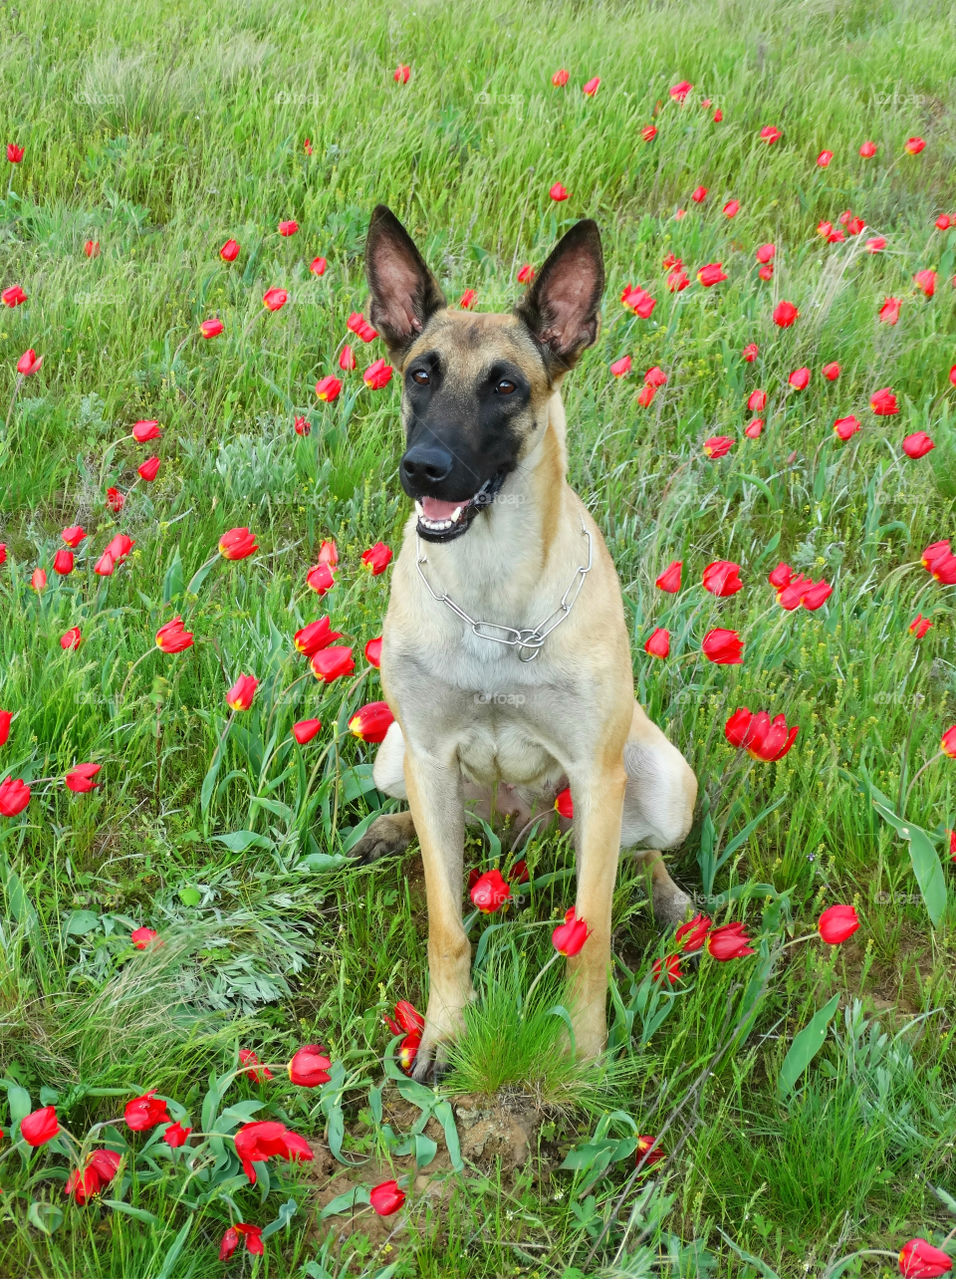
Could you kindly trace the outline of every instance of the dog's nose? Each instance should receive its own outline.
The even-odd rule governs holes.
[[[407,485],[414,487],[439,483],[449,475],[454,465],[454,459],[449,451],[439,443],[418,443],[409,448],[403,457],[401,463],[402,478]]]

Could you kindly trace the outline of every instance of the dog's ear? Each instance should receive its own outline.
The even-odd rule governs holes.
[[[372,296],[370,311],[371,322],[382,334],[391,354],[400,356],[420,332],[433,312],[446,306],[446,301],[438,284],[406,230],[387,206],[378,205],[373,212],[367,236],[365,257],[366,273]]]
[[[515,307],[515,313],[526,325],[542,348],[550,373],[557,375],[572,367],[583,350],[594,342],[597,334],[599,306],[604,287],[604,266],[599,230],[594,220],[586,219],[575,224],[554,248],[531,287]]]

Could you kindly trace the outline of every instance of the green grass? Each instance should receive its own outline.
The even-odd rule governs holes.
[[[15,712],[0,774],[35,782],[31,804],[0,827],[0,1270],[29,1276],[236,1275],[247,1255],[218,1262],[219,1239],[231,1221],[272,1222],[259,1275],[885,1275],[898,1248],[913,1235],[939,1244],[953,1225],[952,1134],[955,1126],[953,893],[932,928],[905,840],[870,804],[867,777],[926,838],[950,880],[947,830],[956,826],[956,773],[944,757],[911,782],[956,717],[952,593],[918,563],[927,543],[956,536],[955,233],[933,227],[954,206],[956,67],[948,5],[932,0],[591,5],[486,0],[453,9],[434,3],[202,5],[50,1],[4,16],[9,75],[0,83],[0,140],[27,148],[0,184],[0,290],[21,283],[29,301],[0,315],[0,707]],[[525,853],[532,877],[506,918],[473,923],[480,994],[443,1097],[491,1093],[533,1116],[531,1154],[518,1170],[445,1152],[447,1114],[391,1063],[382,1014],[402,998],[425,1002],[424,897],[417,855],[356,872],[342,855],[382,802],[347,720],[381,689],[361,650],[380,631],[390,578],[361,571],[363,549],[400,540],[398,389],[364,389],[360,372],[384,350],[353,341],[359,364],[332,405],[315,401],[315,380],[334,370],[349,312],[368,308],[361,253],[371,208],[383,200],[406,222],[453,301],[474,287],[481,310],[510,307],[521,263],[537,263],[578,216],[599,220],[609,275],[601,335],[566,383],[571,481],[597,516],[622,579],[639,699],[693,763],[702,786],[698,823],[671,866],[717,921],[745,920],[759,954],[727,964],[690,960],[673,996],[644,980],[673,946],[654,926],[642,877],[625,862],[615,896],[615,960],[608,1069],[579,1071],[564,1054],[557,969],[523,1002],[574,888],[568,843],[535,838]],[[129,1096],[155,1087],[199,1133],[204,1098],[219,1133],[262,1113],[306,1135],[325,1163],[277,1163],[250,1189],[225,1140],[197,1160],[113,1123]],[[62,1195],[71,1157],[63,1137],[29,1156],[11,1141],[27,1094],[81,1141],[95,1123],[128,1158],[114,1187],[83,1208]],[[399,1231],[360,1214],[322,1215],[329,1179],[412,1181],[431,1141],[445,1153],[437,1194],[410,1193]],[[328,1045],[336,1073],[321,1091],[238,1079],[215,1090],[244,1047],[275,1065],[312,1040]],[[781,763],[751,763],[727,746],[722,726],[737,706],[783,713],[801,732]],[[299,626],[327,612],[356,652],[356,675],[319,687],[290,642]],[[836,992],[842,1000],[819,1053],[788,1098],[776,1086],[792,1038]],[[835,588],[819,612],[782,613],[765,578],[780,559]],[[778,947],[837,901],[856,905],[863,927],[843,947]],[[253,529],[260,551],[192,582],[227,528]],[[744,665],[715,667],[700,656],[701,637],[717,624],[740,630]],[[320,602],[304,582],[326,537],[338,541],[339,580]],[[719,601],[698,586],[705,564],[738,561],[745,590]],[[254,705],[226,729],[225,690],[242,671],[260,678]],[[197,643],[177,657],[154,649],[155,629],[180,612]],[[815,228],[850,208],[869,224],[863,236],[828,246]],[[92,574],[95,558],[118,530],[137,544],[110,579]],[[62,526],[87,528],[71,577],[51,572]],[[101,763],[98,790],[74,796],[59,781],[75,762]],[[747,395],[758,386],[770,394],[762,437],[746,439]],[[635,1138],[655,1134],[669,1158],[634,1175]],[[643,370],[659,363],[670,379],[647,409],[636,403]],[[650,321],[619,305],[629,281],[658,298]],[[665,596],[653,580],[672,559],[684,560],[683,591]],[[508,865],[489,839],[469,842],[468,866]],[[694,284],[671,296],[662,260],[680,255]],[[125,438],[137,418],[158,418],[163,438],[142,447]],[[887,385],[900,397],[898,417],[874,417],[868,397]],[[924,429],[937,447],[918,462],[902,455],[902,437]],[[671,658],[649,659],[642,645],[655,626],[671,631]],[[291,724],[316,715],[324,728],[304,749],[290,742]],[[700,448],[711,434],[735,436],[732,453],[713,463]],[[781,297],[800,306],[797,324],[778,330],[769,317]],[[18,387],[15,361],[32,346],[45,364]],[[773,280],[759,280],[753,250],[776,242]],[[940,273],[934,298],[923,298],[911,277],[928,266]],[[904,298],[897,327],[875,320],[885,296]],[[844,446],[830,428],[852,412],[864,427]],[[260,298],[273,285],[291,295],[281,312],[264,314]],[[153,484],[136,481],[136,466],[154,451],[163,461]],[[130,930],[154,927],[164,946],[136,952]],[[721,261],[729,279],[704,290],[696,269]],[[191,334],[213,314],[227,329],[209,343]],[[119,517],[103,505],[107,485],[130,493]],[[695,87],[682,109],[667,94],[685,76]],[[786,388],[790,370],[813,369],[806,392]],[[614,380],[607,365],[627,353],[635,372]],[[920,642],[907,629],[919,611],[934,625]],[[64,653],[58,637],[77,624],[84,642]],[[217,256],[229,236],[243,247],[232,265]],[[784,135],[769,149],[756,135],[772,122]],[[50,580],[38,596],[28,582],[40,564]]]

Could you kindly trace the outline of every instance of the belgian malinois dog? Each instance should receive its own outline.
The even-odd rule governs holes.
[[[387,206],[375,208],[365,248],[372,323],[380,330],[401,380],[405,446],[399,470],[402,487],[415,504],[393,572],[381,657],[382,686],[395,719],[377,753],[373,778],[383,793],[408,800],[409,811],[380,816],[352,851],[365,862],[419,839],[426,885],[430,987],[424,1031],[413,1072],[421,1080],[443,1061],[443,1045],[462,1031],[464,1008],[473,997],[470,946],[462,925],[463,851],[466,802],[513,818],[519,831],[552,813],[556,793],[570,785],[577,868],[576,913],[591,930],[581,952],[568,960],[574,1047],[582,1057],[599,1056],[605,1042],[612,897],[620,850],[638,848],[651,873],[655,916],[669,923],[684,917],[690,902],[666,871],[660,851],[682,842],[691,825],[697,787],[694,771],[635,701],[629,641],[617,574],[596,523],[566,480],[565,415],[560,392],[562,378],[596,337],[604,274],[600,235],[593,220],[578,221],[559,242],[511,314],[479,314],[451,309],[411,238]]]

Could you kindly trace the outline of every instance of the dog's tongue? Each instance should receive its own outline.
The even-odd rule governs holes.
[[[454,502],[444,501],[431,497],[423,497],[422,502],[422,508],[425,516],[430,520],[449,520],[459,508],[465,504],[461,502]]]

